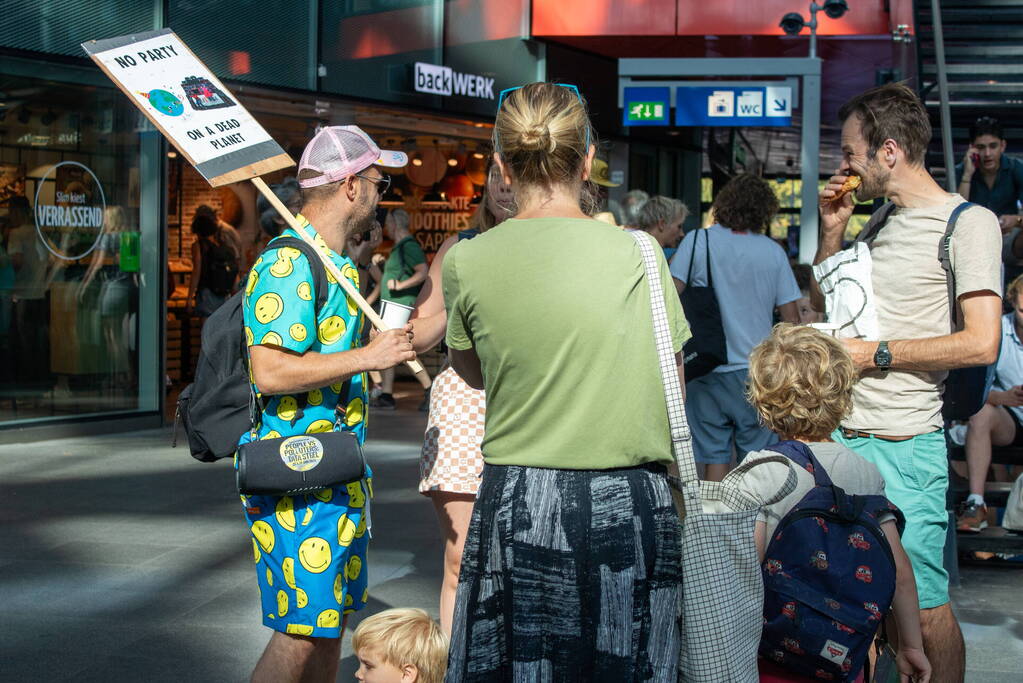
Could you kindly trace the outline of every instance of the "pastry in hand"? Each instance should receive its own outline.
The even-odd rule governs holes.
[[[833,197],[832,201],[837,201],[849,193],[855,190],[860,186],[862,181],[860,176],[856,175],[850,175]]]

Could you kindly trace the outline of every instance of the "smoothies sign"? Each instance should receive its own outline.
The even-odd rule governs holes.
[[[216,77],[170,29],[162,29],[140,34],[84,43],[82,47],[101,68],[195,167],[211,185],[217,186],[249,178],[293,165],[293,161]]]

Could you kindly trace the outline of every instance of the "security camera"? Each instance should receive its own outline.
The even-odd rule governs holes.
[[[844,15],[848,10],[848,5],[846,0],[826,0],[823,4],[823,10],[828,17],[832,19],[838,19]]]
[[[786,35],[798,35],[806,24],[801,14],[795,12],[791,12],[784,15],[779,25]]]

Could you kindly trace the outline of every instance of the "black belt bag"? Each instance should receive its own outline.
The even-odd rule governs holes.
[[[239,493],[246,495],[294,495],[358,481],[366,477],[366,461],[361,447],[354,432],[341,431],[309,434],[255,441],[239,446],[237,453],[237,482]]]

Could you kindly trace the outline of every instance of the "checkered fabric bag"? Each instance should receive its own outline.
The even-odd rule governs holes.
[[[674,455],[679,474],[678,478],[669,475],[681,520],[683,564],[683,598],[681,621],[680,681],[688,683],[758,683],[757,652],[761,635],[764,592],[759,562],[754,542],[754,525],[760,508],[778,501],[794,490],[797,476],[784,456],[766,458],[739,466],[720,482],[700,481],[697,473],[690,431],[686,417],[682,387],[679,381],[657,260],[662,257],[648,234],[638,231],[632,233],[643,255],[650,292],[656,342],[664,386]],[[740,489],[735,482],[751,468],[767,462],[783,463],[790,468],[786,482],[774,496],[763,500]]]

